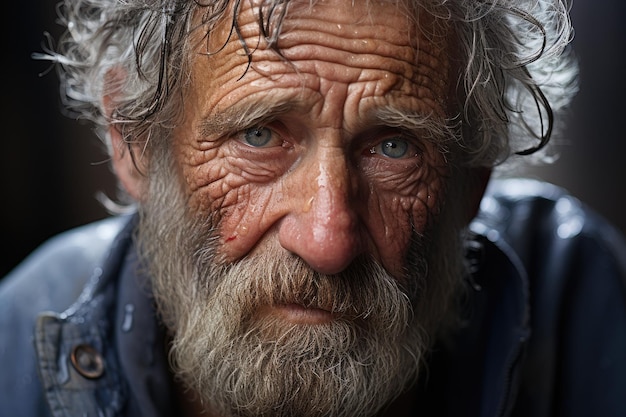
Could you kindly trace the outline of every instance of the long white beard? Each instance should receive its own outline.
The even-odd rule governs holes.
[[[411,283],[411,289],[403,288],[376,263],[369,259],[358,259],[343,273],[331,276],[321,275],[312,270],[300,259],[279,248],[270,248],[261,255],[230,264],[219,263],[215,257],[215,219],[202,220],[190,219],[178,186],[172,175],[152,178],[153,196],[144,209],[137,239],[153,280],[153,289],[163,320],[173,334],[171,350],[172,366],[178,379],[198,395],[206,408],[225,416],[269,416],[278,417],[335,416],[340,417],[373,415],[405,390],[417,377],[424,354],[454,291],[451,282],[458,278],[442,275],[432,284],[426,277],[436,269],[417,253],[426,253],[427,242],[416,239],[407,283]],[[330,322],[318,324],[293,324],[278,318],[258,315],[261,307],[292,303],[333,311],[336,318]],[[458,274],[454,259],[459,257],[457,252],[442,264]]]

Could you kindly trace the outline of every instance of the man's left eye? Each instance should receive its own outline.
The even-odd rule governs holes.
[[[262,147],[267,145],[271,142],[274,137],[274,132],[270,129],[266,127],[262,126],[257,126],[252,128],[245,130],[243,134],[243,139],[245,143],[251,146],[256,147]]]
[[[370,154],[379,154],[394,159],[409,157],[415,155],[410,153],[411,145],[408,141],[399,137],[394,137],[385,140],[371,148],[370,149]]]

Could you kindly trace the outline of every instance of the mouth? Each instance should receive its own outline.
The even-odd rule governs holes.
[[[312,325],[329,323],[337,319],[341,315],[325,309],[316,307],[307,307],[301,304],[293,303],[283,303],[285,304],[267,305],[262,307],[259,311],[260,318],[276,318],[292,324],[299,324]]]

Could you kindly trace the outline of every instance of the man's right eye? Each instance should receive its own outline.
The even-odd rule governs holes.
[[[248,129],[243,132],[243,141],[247,144],[253,147],[264,147],[271,143],[276,136],[272,130],[264,126],[257,126],[252,128]]]

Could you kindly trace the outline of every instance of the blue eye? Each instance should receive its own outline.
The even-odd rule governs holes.
[[[379,144],[371,149],[369,152],[373,154],[378,153],[394,159],[402,158],[408,155],[409,145],[405,140],[397,138],[392,138],[384,141]]]
[[[244,139],[246,143],[254,147],[261,147],[266,145],[271,142],[273,137],[273,133],[271,129],[261,126],[248,129],[244,132]]]

